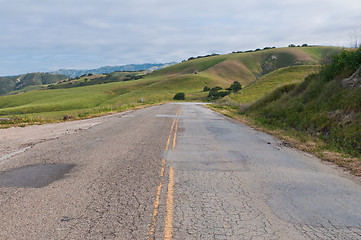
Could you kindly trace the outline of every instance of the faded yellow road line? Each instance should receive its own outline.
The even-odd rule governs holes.
[[[174,171],[173,167],[170,167],[169,176],[168,190],[167,197],[166,217],[165,221],[165,225],[164,240],[168,240],[172,239],[173,235],[173,195],[174,189],[173,191],[174,181]]]
[[[153,211],[152,222],[149,228],[149,235],[148,239],[155,239],[155,235],[156,219],[157,216],[159,211],[160,197],[162,186],[163,179],[166,165],[166,161],[164,158],[162,161],[162,168],[160,173],[161,179],[157,189],[157,192],[155,201],[153,204],[154,209]],[[176,136],[177,128],[179,119],[174,119],[171,127],[169,135],[167,141],[165,150],[169,150],[169,147],[174,127],[175,126],[174,136],[173,141],[173,146],[172,144],[173,149],[175,148]],[[165,239],[171,239],[173,237],[167,238],[166,238],[166,234],[167,230],[166,229],[170,228],[172,233],[172,214],[171,212],[170,227],[169,224],[169,219],[168,222],[168,226],[167,223],[167,218],[166,221],[165,234]],[[173,209],[173,181],[172,179],[171,196],[171,209]],[[168,219],[168,207],[169,209],[168,202],[168,198],[170,198],[169,191],[169,185],[168,183],[167,205],[167,217]],[[171,179],[171,174],[173,179],[174,172],[173,168],[170,168],[169,179]],[[181,112],[181,107],[177,110],[176,116],[179,116]],[[168,237],[169,233],[167,233]]]
[[[158,187],[157,192],[156,199],[153,205],[154,207],[154,209],[152,219],[152,223],[149,230],[149,234],[151,238],[148,239],[154,239],[155,228],[156,222],[156,217],[158,213],[159,206],[160,200],[160,194],[162,186],[162,182],[161,181]]]
[[[171,137],[175,122],[176,122],[176,119],[174,119],[171,127],[170,133],[167,140],[166,149],[164,150],[168,150],[169,148],[170,141]]]
[[[162,167],[160,175],[162,178],[164,175],[166,161],[164,158],[162,161]]]
[[[178,118],[175,126],[175,128],[174,135],[172,149],[173,147],[173,151],[175,149],[176,141],[177,134],[178,126],[179,119]]]

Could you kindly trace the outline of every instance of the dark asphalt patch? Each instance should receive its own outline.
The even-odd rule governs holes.
[[[71,164],[40,164],[11,169],[7,171],[0,173],[0,187],[8,187],[31,188],[40,188],[48,185],[58,180],[63,178],[75,165]]]

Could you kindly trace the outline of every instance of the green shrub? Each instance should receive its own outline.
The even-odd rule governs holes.
[[[230,94],[230,91],[226,90],[228,91],[219,91],[219,88],[221,87],[215,87],[210,90],[208,95],[206,99],[209,100],[216,100],[224,97]]]
[[[229,88],[225,89],[231,91],[235,93],[241,90],[242,89],[242,85],[237,81],[234,81]]]
[[[206,86],[205,86],[203,90],[203,92],[207,92],[210,91],[210,87]]]
[[[185,100],[185,93],[181,92],[176,94],[175,95],[173,98],[173,100]]]

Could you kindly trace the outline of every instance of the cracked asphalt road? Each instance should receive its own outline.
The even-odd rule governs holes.
[[[361,239],[361,186],[359,178],[353,178],[331,166],[323,164],[318,159],[293,149],[283,146],[279,140],[238,123],[199,105],[186,104],[168,104],[139,110],[117,117],[104,118],[100,123],[89,128],[38,143],[25,151],[0,160],[0,239],[298,239]],[[27,182],[21,180],[25,173]]]
[[[282,146],[280,141],[264,133],[256,131],[197,105],[183,105],[176,148],[168,153],[167,159],[175,171],[174,200],[174,239],[361,239],[361,189],[359,179],[349,180],[337,170],[320,162],[318,159],[293,149]]]

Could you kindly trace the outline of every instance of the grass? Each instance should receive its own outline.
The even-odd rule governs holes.
[[[299,84],[286,85],[277,89],[269,95],[254,104],[243,113],[253,119],[256,124],[265,128],[286,132],[287,134],[295,132],[299,135],[309,136],[323,143],[317,147],[317,154],[321,157],[334,158],[335,162],[352,170],[354,174],[361,175],[361,92],[359,88],[346,88],[342,86],[341,80],[351,75],[361,65],[361,48],[360,50],[340,54],[334,57],[332,63],[323,67],[320,73],[311,75],[303,82]]]
[[[10,117],[15,122],[32,122],[36,123],[41,122],[58,121],[63,119],[64,115],[70,115],[74,119],[86,118],[92,116],[97,116],[103,113],[121,111],[148,104],[153,104],[165,101],[171,101],[175,93],[180,92],[186,92],[186,100],[192,100],[203,99],[207,94],[202,92],[204,85],[204,81],[212,81],[204,77],[194,74],[163,79],[151,77],[134,81],[119,82],[82,87],[27,92],[9,96],[0,97],[0,117]],[[144,98],[144,103],[140,103],[141,98]]]
[[[260,99],[270,93],[277,88],[286,84],[293,83],[298,83],[304,80],[306,76],[319,70],[320,66],[293,66],[279,69],[273,72],[262,77],[258,80],[243,89],[239,92],[230,96],[231,99],[238,103],[243,104],[249,104],[254,102]]]
[[[339,52],[340,50],[340,48],[331,48],[331,49],[328,47],[321,46],[317,47],[304,47],[300,49],[303,51],[311,57],[312,59],[317,61],[320,62],[331,57],[333,55]]]
[[[128,81],[122,81],[128,74],[145,74],[143,73],[113,73],[111,77],[120,82],[105,83],[87,86],[82,86],[59,89],[28,91],[14,95],[0,97],[0,117],[13,119],[8,123],[2,123],[2,126],[9,126],[13,123],[23,121],[29,123],[34,123],[63,120],[65,114],[75,119],[84,118],[137,107],[171,101],[175,94],[179,92],[185,92],[186,101],[203,101],[208,93],[202,91],[205,86],[213,87],[217,86],[228,87],[233,81],[238,80],[245,86],[258,79],[264,81],[267,76],[262,77],[264,73],[264,66],[272,56],[277,56],[277,60],[270,64],[273,70],[299,63],[307,55],[302,48],[282,48],[255,52],[221,55],[191,60],[162,69],[145,76],[141,79]],[[88,77],[88,82],[99,76],[87,76],[73,81],[82,82]],[[269,82],[277,82],[276,78],[287,74],[276,73],[277,77],[269,76]],[[326,48],[333,52],[335,48]],[[318,47],[311,51],[317,52]],[[70,83],[67,81],[58,85]],[[139,102],[143,97],[144,103]],[[296,76],[296,70],[292,73]]]

